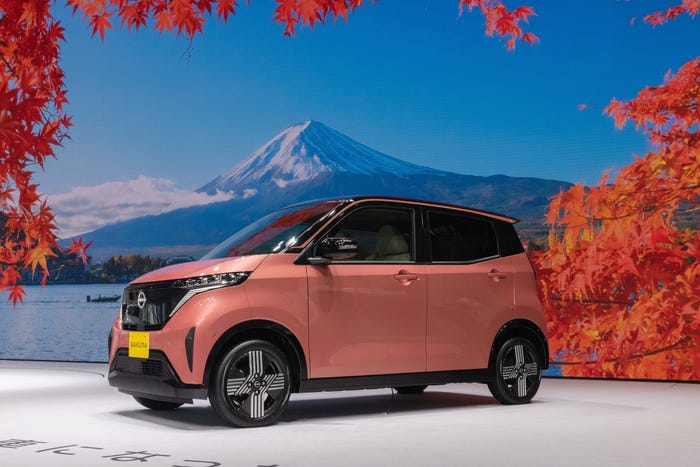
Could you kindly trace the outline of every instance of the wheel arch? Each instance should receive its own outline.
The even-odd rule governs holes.
[[[501,327],[495,337],[491,347],[489,359],[489,371],[493,371],[496,355],[503,344],[509,339],[515,337],[524,337],[529,339],[536,347],[541,359],[540,366],[543,370],[549,368],[549,354],[548,343],[544,333],[536,324],[529,320],[520,318],[509,321]]]
[[[289,329],[275,322],[264,320],[251,320],[236,325],[228,330],[217,340],[209,354],[204,372],[203,383],[209,387],[213,370],[216,364],[226,351],[236,344],[247,340],[258,339],[267,341],[274,345],[282,351],[288,360],[292,374],[292,392],[298,392],[301,380],[307,378],[307,369],[305,357],[302,346],[297,338]]]

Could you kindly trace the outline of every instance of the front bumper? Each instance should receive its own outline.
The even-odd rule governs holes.
[[[118,348],[109,369],[108,381],[110,385],[115,387],[121,392],[135,396],[164,401],[192,403],[192,399],[207,399],[207,388],[202,385],[191,385],[183,383],[177,375],[165,354],[161,351],[151,350],[149,359],[133,358],[128,356],[128,348]]]

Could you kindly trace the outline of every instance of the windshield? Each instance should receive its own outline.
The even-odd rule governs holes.
[[[279,253],[296,244],[304,232],[327,215],[331,215],[340,203],[336,200],[290,207],[276,211],[247,226],[230,237],[205,255],[202,259],[212,259],[246,255]]]

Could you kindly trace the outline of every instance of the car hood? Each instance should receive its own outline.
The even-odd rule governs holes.
[[[215,274],[229,272],[251,272],[257,268],[268,255],[251,255],[245,256],[195,261],[171,265],[145,274],[132,281],[130,284],[136,284],[171,280]]]

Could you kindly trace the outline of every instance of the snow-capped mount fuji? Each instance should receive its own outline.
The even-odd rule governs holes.
[[[440,201],[503,213],[523,220],[518,226],[525,239],[546,234],[547,228],[542,224],[549,197],[572,185],[563,181],[495,175],[486,177],[451,173],[409,163],[374,150],[317,121],[309,121],[286,129],[227,172],[213,179],[197,191],[211,193],[221,191],[234,193],[232,200],[180,209],[153,216],[146,216],[105,226],[82,236],[85,241],[94,240],[91,252],[97,259],[132,253],[150,254],[162,257],[179,254],[200,255],[238,230],[268,213],[284,206],[313,199],[359,195],[386,195]],[[464,157],[494,157],[494,155],[474,155],[466,150]]]
[[[374,150],[319,122],[311,120],[304,123],[291,126],[273,138],[240,163],[222,175],[212,180],[197,191],[214,194],[218,191],[231,192],[247,197],[264,186],[271,183],[283,189],[290,184],[308,181],[322,175],[332,174],[349,174],[369,176],[389,175],[403,177],[414,175],[438,175],[444,173],[430,168],[409,163]]]

